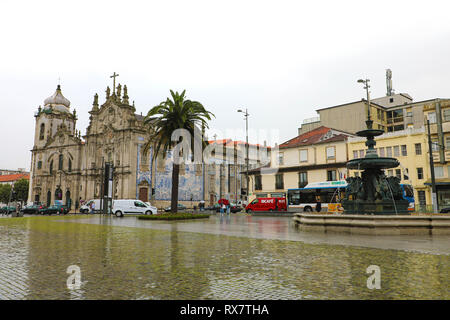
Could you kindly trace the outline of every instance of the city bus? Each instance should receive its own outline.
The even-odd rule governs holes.
[[[316,197],[319,196],[322,208],[322,211],[332,211],[337,212],[342,211],[341,201],[345,198],[345,194],[347,183],[344,179],[340,181],[331,181],[310,183],[303,188],[288,189],[288,210],[296,212],[310,212],[315,211],[316,205]],[[403,198],[408,201],[409,205],[408,210],[413,212],[415,208],[414,194],[413,187],[409,184],[400,184],[402,190]]]
[[[347,183],[344,179],[339,181],[316,182],[307,184],[304,188],[288,189],[288,210],[296,212],[308,212],[315,211],[317,197],[319,197],[321,203],[322,211],[337,211],[342,208],[341,201],[345,196],[345,190],[347,186]]]

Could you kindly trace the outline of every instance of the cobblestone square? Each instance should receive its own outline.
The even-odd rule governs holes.
[[[295,229],[290,218],[253,217],[241,214],[227,216],[214,215],[205,220],[174,222],[140,221],[133,217],[122,218],[97,216],[66,216],[7,218],[0,218],[0,299],[295,299],[449,299],[450,265],[448,237],[418,238],[397,237],[377,238],[304,234]],[[381,290],[368,289],[366,269],[371,265],[378,265],[381,270]],[[72,265],[79,266],[81,271],[81,288],[74,290],[67,289],[67,268]]]

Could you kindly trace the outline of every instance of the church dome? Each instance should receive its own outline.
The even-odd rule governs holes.
[[[57,89],[53,95],[44,100],[44,111],[45,109],[49,109],[56,110],[62,112],[69,112],[70,114],[70,101],[63,96],[61,90],[60,85],[58,85]]]

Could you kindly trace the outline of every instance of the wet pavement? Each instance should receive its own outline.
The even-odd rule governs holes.
[[[0,299],[449,299],[450,267],[449,236],[432,237],[331,235],[302,232],[295,229],[292,218],[254,217],[241,214],[226,216],[215,215],[207,219],[171,222],[138,220],[134,217],[66,216],[10,218],[0,219]],[[80,266],[81,273],[81,288],[73,291],[67,288],[67,268],[72,265]],[[379,265],[381,272],[381,289],[368,289],[366,268],[371,265]]]

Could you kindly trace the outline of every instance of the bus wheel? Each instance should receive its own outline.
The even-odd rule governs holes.
[[[308,206],[304,208],[304,212],[312,212],[312,208],[309,206]]]

